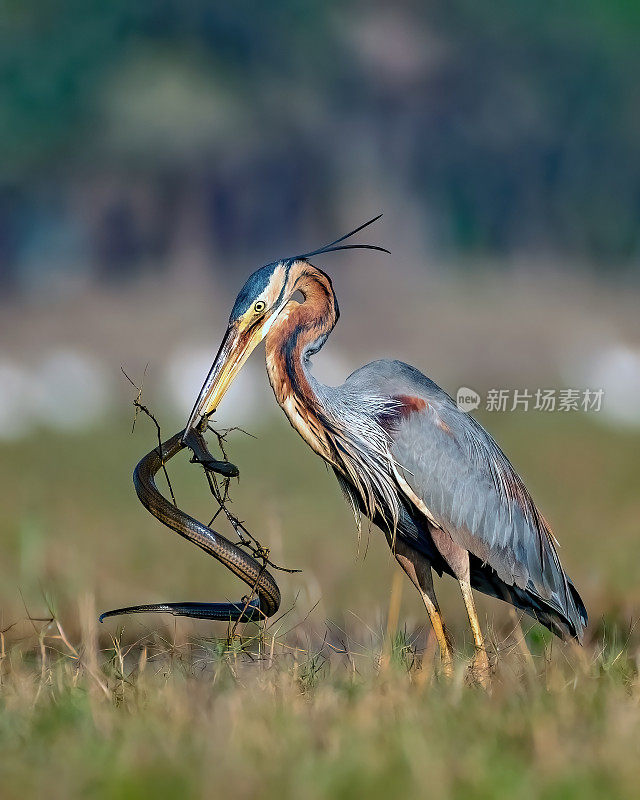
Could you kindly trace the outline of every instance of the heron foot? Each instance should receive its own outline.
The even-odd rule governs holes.
[[[453,661],[448,647],[446,651],[441,651],[440,656],[440,666],[441,672],[447,681],[450,681],[453,677]]]
[[[487,653],[484,648],[476,648],[475,654],[469,667],[468,675],[471,682],[479,685],[484,689],[488,691],[491,686],[491,667]]]

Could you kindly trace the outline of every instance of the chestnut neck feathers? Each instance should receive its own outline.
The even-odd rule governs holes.
[[[296,300],[290,300],[268,333],[266,339],[266,355],[269,377],[277,399],[281,406],[288,396],[299,395],[306,403],[313,405],[316,398],[311,386],[307,366],[310,356],[319,351],[338,320],[339,309],[330,278],[307,262],[297,261],[291,266],[287,279],[286,293],[291,295],[299,290],[305,298],[301,304]]]
[[[339,317],[338,305],[329,277],[306,261],[296,261],[289,270],[286,291],[289,296],[299,290],[304,296],[304,302],[289,301],[267,334],[265,342],[267,370],[275,396],[290,422],[311,448],[333,466],[337,473],[353,487],[367,515],[372,519],[378,511],[395,530],[399,511],[397,495],[392,477],[395,469],[395,463],[389,451],[388,435],[378,421],[396,405],[389,398],[352,396],[347,384],[335,388],[323,385],[312,376],[309,357],[321,349]],[[358,503],[349,495],[355,513]]]

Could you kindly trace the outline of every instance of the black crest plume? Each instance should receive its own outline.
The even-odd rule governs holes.
[[[368,244],[353,244],[341,245],[340,243],[353,236],[365,228],[371,225],[381,218],[382,214],[380,214],[334,241],[323,246],[313,251],[287,258],[286,261],[304,260],[317,255],[339,250],[358,249],[363,249],[374,250],[391,254],[389,250],[379,246]]]

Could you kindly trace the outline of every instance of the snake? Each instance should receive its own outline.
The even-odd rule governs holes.
[[[107,611],[100,616],[100,622],[109,617],[147,612],[168,613],[178,616],[232,622],[247,622],[263,620],[277,613],[281,598],[279,587],[271,574],[266,568],[266,560],[262,563],[218,532],[183,511],[160,492],[156,483],[156,475],[172,459],[187,446],[193,453],[192,461],[201,464],[207,472],[213,472],[228,477],[236,477],[239,473],[238,468],[229,462],[216,460],[209,452],[204,437],[200,431],[192,429],[186,437],[183,429],[153,449],[138,462],[133,474],[133,482],[139,501],[160,522],[200,548],[220,562],[249,586],[252,593],[237,602],[173,602],[137,605]]]

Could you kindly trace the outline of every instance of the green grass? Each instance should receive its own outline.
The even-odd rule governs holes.
[[[513,652],[501,654],[491,696],[465,682],[466,661],[460,658],[451,684],[436,678],[428,661],[419,669],[402,636],[398,649],[386,660],[380,649],[362,649],[350,637],[350,655],[300,649],[277,641],[272,657],[268,633],[261,654],[256,639],[244,644],[252,655],[199,639],[178,644],[153,636],[126,648],[117,642],[98,655],[92,649],[90,632],[72,653],[59,638],[44,639],[43,656],[27,654],[15,645],[7,654],[0,700],[0,744],[3,797],[202,798],[221,795],[239,798],[469,797],[474,798],[637,798],[640,681],[627,649],[610,648],[604,654],[537,656],[532,670]]]
[[[88,436],[41,436],[0,450],[0,765],[1,800],[30,797],[65,798],[393,798],[636,798],[640,781],[640,637],[633,625],[640,603],[638,583],[640,498],[636,486],[640,436],[596,427],[583,417],[561,418],[557,415],[495,415],[487,422],[520,470],[561,541],[561,558],[585,598],[592,619],[584,650],[561,644],[523,620],[533,658],[529,663],[518,644],[519,634],[504,606],[488,599],[479,605],[495,666],[491,695],[468,683],[470,649],[463,608],[452,580],[437,584],[444,614],[456,641],[456,672],[451,684],[442,680],[420,602],[407,582],[394,583],[395,566],[375,529],[358,547],[353,522],[332,477],[281,420],[261,433],[258,442],[236,433],[229,448],[243,475],[234,492],[237,512],[271,549],[273,559],[304,573],[277,577],[283,591],[282,615],[262,633],[250,625],[230,644],[224,626],[156,616],[97,624],[97,612],[120,604],[158,600],[239,598],[245,588],[198,550],[163,528],[140,507],[130,484],[131,466],[154,442],[145,421],[131,438],[126,422]],[[210,505],[197,469],[183,462],[173,469],[179,503],[206,518]],[[398,628],[387,620],[391,597],[400,607]],[[28,620],[48,615],[54,610],[55,622]]]

